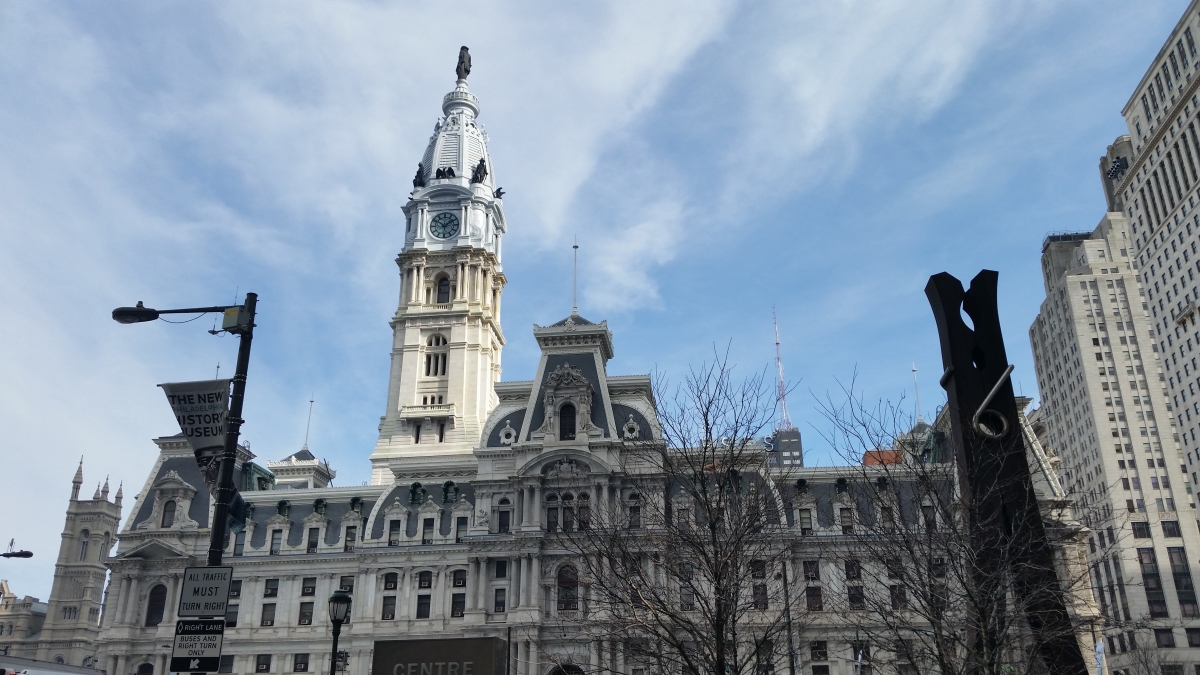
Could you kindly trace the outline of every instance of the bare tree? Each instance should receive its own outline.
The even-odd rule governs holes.
[[[1033,523],[1029,513],[1003,513],[1003,528],[986,528],[986,505],[997,492],[1025,485],[987,484],[968,495],[963,489],[962,467],[956,463],[947,416],[940,414],[934,426],[917,423],[901,407],[884,402],[868,407],[850,386],[844,389],[844,401],[834,403],[828,396],[819,405],[834,430],[825,437],[858,473],[851,488],[861,516],[847,557],[844,608],[847,624],[876,647],[873,662],[892,662],[899,672],[1004,675],[1045,672],[1037,655],[1043,647],[1057,648],[1089,635],[1097,618],[1083,545],[1088,533],[1071,515],[1070,502],[1060,490],[1039,496],[1041,520]],[[1058,599],[1064,599],[1070,616],[1049,615]],[[1025,430],[1007,437],[1009,443],[1020,443]],[[1034,533],[1043,523],[1048,536],[1041,540]],[[1032,568],[1029,559],[1045,561],[1042,567]]]
[[[627,669],[666,674],[753,675],[772,672],[776,663],[785,663],[793,625],[785,581],[790,560],[784,506],[777,489],[780,471],[768,472],[769,449],[758,439],[775,417],[778,396],[763,373],[736,381],[727,354],[717,354],[713,361],[691,370],[680,385],[672,388],[660,377],[654,382],[662,437],[650,442],[626,442],[619,452],[627,486],[615,508],[594,508],[585,517],[576,513],[577,527],[559,533],[555,542],[572,566],[559,567],[556,592],[557,628],[564,639],[581,635],[619,653],[600,658],[570,657],[563,670],[585,669],[610,672],[621,659],[628,659]]]

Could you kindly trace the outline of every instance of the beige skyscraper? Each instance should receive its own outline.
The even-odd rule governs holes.
[[[1193,493],[1197,467],[1195,426],[1200,421],[1194,348],[1200,347],[1200,331],[1195,324],[1197,253],[1200,223],[1194,212],[1200,180],[1197,58],[1198,2],[1191,3],[1123,111],[1130,130],[1111,145],[1099,163],[1108,210],[1093,232],[1051,235],[1044,241],[1042,261],[1046,298],[1030,332],[1049,443],[1060,459],[1060,476],[1076,500],[1080,515],[1093,531],[1089,559],[1096,593],[1105,619],[1108,671],[1122,673],[1150,658],[1162,674],[1191,672],[1200,665],[1200,610],[1194,586],[1196,560],[1200,559],[1200,528]]]

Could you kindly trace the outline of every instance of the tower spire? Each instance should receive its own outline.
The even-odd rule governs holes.
[[[577,243],[577,235],[575,235],[575,241],[572,248],[574,256],[573,265],[573,302],[572,315],[578,315],[577,296],[577,273],[578,251],[579,247]]]
[[[72,492],[71,501],[77,501],[83,478],[82,466],[83,460],[82,455],[76,472],[72,481]]]
[[[917,370],[914,362],[912,366],[912,372],[914,383],[915,402],[916,404],[917,422],[920,423],[924,421],[922,415],[919,394],[919,390],[917,378]]]
[[[310,408],[308,414],[308,419],[306,425],[306,432],[303,449],[307,449],[308,445],[309,433],[311,425],[311,419],[314,401],[315,401],[315,390],[310,396]]]
[[[781,357],[781,346],[778,327],[777,314],[775,306],[773,304],[773,319],[776,339],[775,343],[776,349],[776,356],[778,379],[778,395],[781,407],[781,418],[775,428],[779,431],[788,431],[793,429],[786,403],[786,387]]]

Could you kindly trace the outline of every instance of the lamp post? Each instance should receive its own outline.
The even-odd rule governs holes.
[[[350,594],[344,590],[338,589],[331,596],[328,602],[329,615],[333,625],[332,652],[330,670],[330,675],[336,675],[336,670],[338,655],[338,644],[341,627],[349,615],[352,599]]]
[[[219,471],[216,496],[207,562],[208,566],[220,566],[228,524],[228,510],[234,494],[233,476],[237,445],[240,429],[247,370],[253,333],[257,294],[248,292],[242,305],[160,310],[146,308],[140,300],[135,307],[123,307],[113,310],[112,318],[123,325],[151,321],[164,314],[198,314],[218,312],[224,313],[223,330],[238,335],[240,340],[224,446]]]

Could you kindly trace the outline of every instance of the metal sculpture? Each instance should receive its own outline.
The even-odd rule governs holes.
[[[1002,605],[974,612],[1004,612],[1004,599],[1009,592],[1024,612],[1037,653],[1051,673],[1085,675],[1088,669],[1068,610],[1064,586],[1056,571],[1054,553],[1034,492],[1010,376],[1013,369],[1007,358],[998,315],[996,271],[982,270],[966,292],[959,280],[946,272],[931,276],[925,290],[938,326],[944,369],[941,384],[947,391],[960,488],[967,513],[972,550],[975,558],[974,582],[985,598],[991,593]],[[973,645],[974,672],[983,666],[978,655],[995,652],[1005,620],[996,616],[972,618],[968,645]],[[973,329],[963,320],[963,311],[971,318]]]

